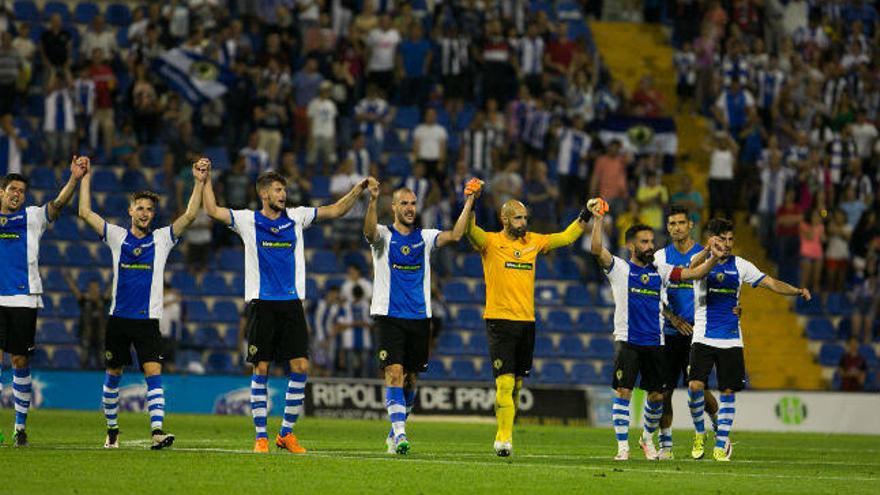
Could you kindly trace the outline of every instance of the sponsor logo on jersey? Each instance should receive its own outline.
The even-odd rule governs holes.
[[[629,292],[633,293],[648,296],[659,296],[660,292],[656,290],[631,287]]]
[[[261,247],[268,248],[273,248],[288,249],[292,247],[292,243],[284,241],[265,241],[265,240],[261,242]]]
[[[509,261],[504,263],[504,267],[510,269],[521,270],[525,270],[529,271],[532,270],[534,265],[532,263],[522,262],[513,262]]]
[[[406,265],[402,264],[392,263],[391,267],[396,270],[411,271],[417,271],[422,269],[422,265],[420,264]]]
[[[0,240],[18,240],[22,237],[17,233],[13,233],[5,232],[4,233],[0,233]],[[3,218],[1,217],[0,217],[1,220]]]
[[[120,268],[128,270],[151,270],[152,268],[151,264],[139,263],[120,263]]]

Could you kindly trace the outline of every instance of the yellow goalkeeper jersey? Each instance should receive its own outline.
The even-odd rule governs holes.
[[[481,250],[481,254],[486,286],[486,302],[484,319],[501,319],[519,321],[535,321],[534,294],[536,262],[538,255],[544,252],[548,245],[550,235],[528,232],[523,239],[510,240],[501,232],[486,233],[486,241]]]

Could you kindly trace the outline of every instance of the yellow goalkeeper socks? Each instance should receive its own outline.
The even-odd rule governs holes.
[[[500,376],[496,378],[496,398],[495,409],[498,428],[495,441],[508,442],[512,441],[512,432],[515,413],[514,393],[515,381],[514,377],[508,374]]]

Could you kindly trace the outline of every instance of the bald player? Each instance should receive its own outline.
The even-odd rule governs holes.
[[[379,361],[384,373],[386,388],[386,406],[391,424],[391,429],[386,440],[387,452],[406,455],[411,447],[405,432],[406,421],[415,401],[417,375],[426,368],[429,356],[431,336],[431,255],[434,249],[457,243],[464,234],[477,193],[464,192],[467,198],[461,213],[452,230],[421,229],[416,223],[418,197],[409,188],[399,188],[392,195],[393,223],[386,226],[377,223],[377,203],[379,196],[379,183],[369,184],[370,201],[365,217],[364,234],[371,247],[373,260],[374,274],[371,314],[376,323],[379,336]]]
[[[572,244],[583,234],[590,216],[586,209],[564,231],[548,235],[528,232],[527,208],[519,201],[509,200],[502,207],[500,215],[503,228],[501,232],[487,233],[476,225],[472,215],[466,233],[471,243],[481,255],[486,285],[486,304],[484,314],[496,387],[496,403],[497,432],[494,444],[495,453],[502,458],[512,454],[512,430],[523,379],[531,370],[535,338],[535,321],[534,298],[535,266],[538,255]]]

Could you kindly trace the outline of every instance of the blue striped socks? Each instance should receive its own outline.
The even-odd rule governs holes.
[[[250,399],[253,422],[255,427],[257,439],[264,438],[268,438],[266,429],[268,412],[267,407],[268,398],[267,393],[267,375],[252,375]]]
[[[716,439],[715,448],[726,448],[735,415],[735,393],[720,394],[720,406],[718,414],[718,429],[716,435]]]
[[[32,395],[32,381],[30,368],[13,368],[13,383],[12,381],[15,413],[15,431],[24,430],[26,425],[27,416],[31,401]]]
[[[148,411],[152,430],[162,430],[165,413],[165,402],[161,374],[145,377],[147,388],[147,395],[146,395]]]
[[[630,422],[630,400],[615,397],[613,400],[612,411],[612,418],[615,432],[619,447],[628,449],[628,433]]]
[[[671,427],[667,428],[660,428],[659,440],[660,448],[663,449],[672,449],[673,446],[672,429]]]
[[[108,429],[114,429],[118,428],[118,411],[119,387],[122,376],[106,373],[103,388],[103,394],[102,403],[105,417]]]
[[[701,434],[705,434],[705,427],[704,414],[705,400],[703,390],[695,391],[688,389],[688,403],[695,428],[696,433]]]
[[[405,426],[407,407],[402,387],[389,387],[386,387],[386,406],[389,416],[393,433],[395,439],[402,435],[405,435]]]
[[[307,374],[290,372],[288,386],[285,397],[285,406],[281,429],[279,435],[283,437],[292,432],[294,426],[303,409],[305,385],[307,378]]]
[[[663,401],[652,402],[646,399],[644,414],[644,435],[648,437],[652,437],[654,432],[657,430],[663,411]]]

